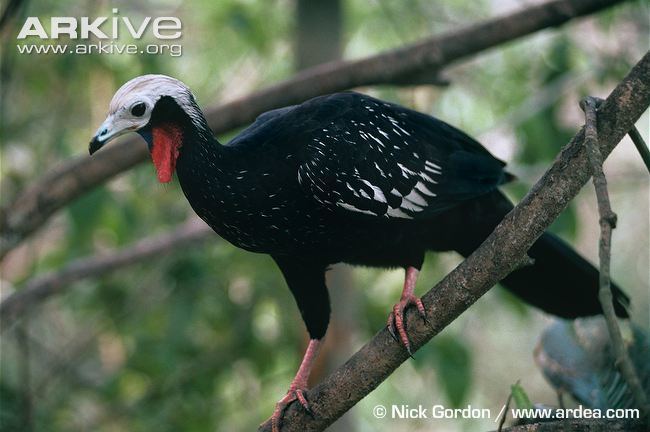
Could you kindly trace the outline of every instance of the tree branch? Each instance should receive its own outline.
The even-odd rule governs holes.
[[[206,114],[210,127],[218,134],[250,123],[257,115],[274,108],[298,103],[315,96],[360,86],[380,84],[402,84],[416,77],[421,81],[426,73],[433,77],[444,67],[455,61],[545,28],[559,26],[574,18],[592,13],[621,2],[623,0],[552,0],[505,16],[494,18],[411,45],[362,59],[328,63],[307,70],[287,80],[243,98],[207,109]],[[129,139],[108,147],[92,157],[76,157],[53,169],[31,185],[0,213],[0,259],[48,220],[50,216],[70,202],[113,176],[134,166],[147,158],[146,146],[138,144],[137,139]]]
[[[612,421],[600,419],[571,419],[565,420],[538,423],[526,425],[514,426],[504,429],[503,432],[643,432],[647,430],[642,421],[624,420],[618,420]]]
[[[647,169],[650,173],[650,152],[647,146],[639,132],[636,128],[629,131],[629,134]]]
[[[601,101],[597,98],[587,97],[579,104],[585,113],[585,143],[591,168],[593,173],[593,182],[597,199],[601,232],[599,246],[599,300],[602,307],[616,361],[616,365],[627,383],[637,405],[646,416],[650,412],[645,394],[635,369],[631,361],[619,327],[614,307],[610,275],[611,245],[612,230],[616,227],[617,216],[612,210],[609,197],[606,178],[603,169],[603,159],[599,148],[597,126],[597,108]],[[632,128],[635,132],[637,128]]]
[[[584,128],[563,149],[549,169],[524,198],[504,219],[482,245],[422,298],[430,325],[424,324],[411,309],[407,314],[411,340],[415,348],[419,348],[455,319],[515,267],[523,258],[529,248],[587,182],[592,173],[585,147]],[[285,412],[283,431],[321,431],[342,415],[385,380],[408,356],[403,348],[394,341],[387,330],[383,329],[344,364],[306,394],[315,417],[311,417],[293,403]],[[605,158],[630,129],[650,104],[650,52],[646,54],[628,75],[612,92],[599,109],[598,135],[601,155]],[[270,421],[260,427],[260,431],[271,431]]]
[[[212,230],[197,218],[193,218],[174,231],[141,240],[129,247],[111,254],[79,259],[69,264],[62,269],[44,274],[31,280],[20,290],[12,294],[0,304],[0,331],[4,332],[20,317],[37,305],[54,295],[62,292],[69,288],[72,283],[88,277],[99,277],[121,267],[135,264],[147,259],[175,250],[182,245],[207,239],[214,239]]]

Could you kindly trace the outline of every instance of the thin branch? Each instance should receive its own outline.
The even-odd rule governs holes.
[[[498,426],[497,432],[501,432],[503,431],[503,427],[507,418],[510,405],[512,400],[513,394],[512,388],[511,390],[506,401],[505,408],[503,412],[502,416],[499,421]]]
[[[218,134],[246,125],[258,115],[271,109],[301,102],[312,97],[356,87],[380,84],[399,84],[424,76],[437,76],[441,69],[455,61],[546,28],[559,26],[575,18],[590,14],[618,3],[623,0],[553,0],[539,5],[529,6],[519,11],[426,39],[418,43],[358,60],[327,63],[304,71],[287,80],[243,98],[206,109],[209,126]],[[119,173],[147,159],[146,145],[139,145],[135,138],[112,145],[92,157],[77,157],[55,168],[26,188],[0,215],[0,258],[19,244],[29,235],[44,224],[52,214],[73,200]]]
[[[614,309],[610,277],[611,243],[612,231],[616,226],[617,217],[611,208],[606,179],[603,169],[603,161],[599,147],[597,125],[597,108],[601,100],[591,97],[587,97],[579,104],[585,113],[585,142],[593,175],[593,182],[597,198],[601,232],[599,247],[600,270],[599,275],[599,299],[602,307],[617,365],[629,387],[637,405],[646,415],[650,413],[645,394],[637,374],[628,354],[627,348],[623,340]]]
[[[630,130],[629,135],[638,151],[648,171],[650,172],[650,151],[642,137],[636,127],[635,127]]]
[[[561,152],[551,167],[522,200],[503,220],[481,246],[432,289],[422,297],[430,325],[424,324],[411,309],[407,314],[413,348],[419,348],[455,319],[515,267],[523,258],[529,248],[575,196],[591,177],[591,169],[584,145],[585,135],[582,129]],[[321,431],[336,420],[381,383],[409,357],[404,349],[393,340],[387,330],[383,329],[346,362],[322,382],[306,393],[315,417],[310,416],[294,404],[287,409],[284,417],[283,432],[300,431]],[[601,154],[606,157],[627,133],[650,104],[650,53],[647,53],[610,95],[599,110],[598,134]],[[261,426],[260,431],[271,431],[270,421]]]
[[[202,241],[209,238],[216,240],[211,229],[198,219],[192,219],[173,231],[141,240],[131,246],[113,253],[102,256],[94,256],[74,261],[63,268],[32,279],[21,289],[12,294],[0,304],[0,331],[4,332],[20,317],[42,302],[53,295],[67,290],[73,282],[90,277],[99,277],[116,269],[135,264],[147,259],[171,252],[186,244]]]
[[[4,9],[0,15],[0,31],[2,31],[5,27],[13,18],[19,14],[20,9],[24,7],[24,3],[28,2],[21,0],[9,0],[6,4]]]
[[[82,387],[99,389],[99,381],[95,376],[91,378],[84,374],[84,369],[79,366],[82,356],[97,345],[97,333],[88,331],[89,326],[75,334],[70,339],[73,343],[65,343],[65,346],[58,346],[54,349],[45,345],[43,341],[28,332],[27,337],[36,354],[34,358],[39,360],[39,369],[45,369],[45,373],[39,373],[43,377],[34,383],[33,388],[37,406],[41,407],[41,403],[46,402],[49,396],[47,387],[53,387],[52,383],[61,378],[72,384]],[[24,325],[22,320],[20,325],[15,327],[20,328]]]
[[[621,420],[613,421],[601,419],[569,419],[565,420],[552,421],[525,425],[514,426],[504,429],[503,432],[648,432],[643,422],[636,420]]]

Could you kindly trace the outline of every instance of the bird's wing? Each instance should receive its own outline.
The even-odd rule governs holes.
[[[279,130],[273,126],[273,122],[277,120],[281,121],[283,117],[287,117],[296,107],[295,105],[276,109],[265,112],[259,115],[254,122],[231,140],[227,145],[230,146],[235,146],[251,144],[255,145],[261,141],[259,140],[265,141],[277,138]]]
[[[296,108],[291,114],[301,121],[301,152],[297,178],[304,191],[323,206],[333,210],[390,218],[417,218],[426,217],[448,208],[461,201],[486,193],[509,178],[503,170],[504,164],[495,158],[478,143],[462,132],[432,117],[356,93],[342,93],[321,98],[310,107],[309,102]]]

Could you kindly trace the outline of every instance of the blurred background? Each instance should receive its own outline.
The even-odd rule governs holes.
[[[270,257],[240,251],[214,235],[209,239],[68,287],[1,334],[0,423],[1,431],[194,431],[253,430],[270,415],[277,400],[285,393],[302,355],[308,337],[292,297]],[[536,3],[495,0],[330,0],[263,0],[129,1],[44,0],[11,2],[16,7],[15,24],[3,29],[1,76],[1,205],[7,205],[23,188],[67,158],[86,153],[88,140],[105,117],[113,93],[124,81],[143,73],[163,73],[179,78],[193,90],[203,108],[234,99],[293,75],[296,71],[326,61],[367,56]],[[584,122],[577,102],[586,95],[606,96],[648,49],[648,3],[635,1],[505,44],[443,70],[449,86],[375,86],[357,90],[437,116],[478,138],[492,152],[507,163],[519,180],[504,189],[515,200],[520,199]],[[551,319],[495,287],[330,429],[334,431],[471,431],[496,429],[494,420],[376,420],[371,411],[377,403],[490,408],[495,416],[518,379],[532,401],[555,404],[557,396],[534,365],[532,354],[541,332]],[[0,263],[3,299],[38,274],[62,268],[76,258],[110,254],[140,239],[170,231],[192,215],[177,183],[159,185],[152,165],[145,162],[73,202]],[[182,55],[20,55],[15,48],[17,32],[27,16],[111,16],[112,7],[139,23],[146,16],[177,16],[183,21]],[[649,329],[649,186],[647,172],[631,142],[626,138],[605,163],[613,206],[620,220],[613,237],[612,276],[633,297],[633,320]],[[338,266],[328,274],[333,304],[333,321],[313,381],[319,381],[384,326],[390,308],[400,296],[403,272]],[[598,217],[593,188],[589,184],[551,228],[592,261],[597,263]],[[423,294],[460,261],[456,254],[429,255],[417,287]],[[647,141],[649,117],[647,112],[637,124]],[[225,143],[234,133],[218,137]]]

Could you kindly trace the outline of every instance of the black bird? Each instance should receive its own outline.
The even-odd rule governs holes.
[[[358,93],[348,92],[317,97],[298,105],[278,109],[260,115],[255,122],[226,145],[218,144],[190,90],[181,81],[162,75],[144,75],[127,82],[116,93],[110,105],[110,113],[89,145],[91,155],[112,138],[135,130],[146,140],[161,183],[170,181],[175,170],[184,193],[195,212],[222,237],[240,248],[273,256],[296,301],[311,338],[304,358],[286,396],[279,401],[271,420],[276,431],[285,407],[296,399],[308,410],[309,406],[304,394],[310,370],[329,323],[330,307],[324,274],[329,265],[340,262],[377,267],[403,267],[406,273],[402,296],[389,315],[388,326],[410,353],[410,345],[404,322],[404,309],[413,304],[424,319],[424,307],[413,291],[426,251],[457,251],[465,257],[478,247],[514,205],[496,188],[511,179],[501,162],[467,134],[431,116]],[[528,251],[535,263],[511,273],[501,283],[527,302],[559,317],[572,318],[602,313],[597,297],[598,271],[559,238],[545,233]],[[627,316],[628,297],[614,285],[617,314]]]

